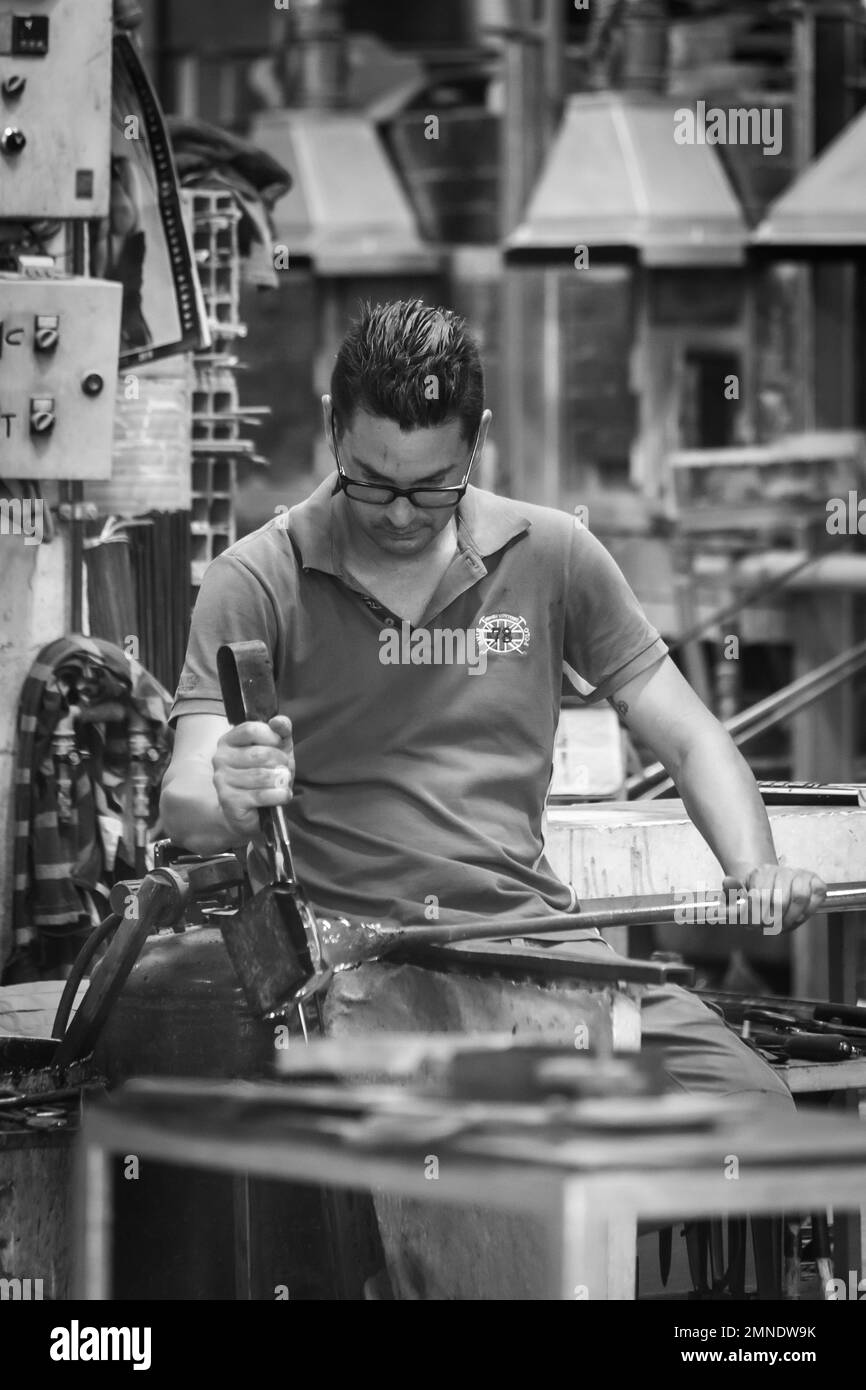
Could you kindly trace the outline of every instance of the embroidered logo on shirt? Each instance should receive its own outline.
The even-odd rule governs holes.
[[[523,617],[501,613],[481,617],[477,631],[479,646],[483,651],[497,653],[515,652],[522,654],[527,650],[531,634]]]

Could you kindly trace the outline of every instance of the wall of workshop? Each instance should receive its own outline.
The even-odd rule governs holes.
[[[500,336],[498,326],[498,283],[501,273],[497,263],[495,276],[488,267],[460,270],[444,279],[387,277],[322,280],[295,269],[282,275],[277,291],[245,290],[240,313],[248,333],[237,349],[243,366],[239,381],[242,404],[269,406],[272,413],[255,433],[256,450],[268,465],[238,461],[236,513],[238,535],[246,534],[272,517],[276,506],[291,506],[305,498],[333,464],[323,447],[319,396],[327,388],[336,347],[361,299],[377,301],[417,295],[431,302],[452,305],[465,314],[481,339],[496,422],[484,466],[495,458],[497,420],[504,424],[504,399],[497,389]],[[185,0],[185,4],[158,6],[151,0],[144,36],[149,68],[169,111],[190,95],[183,74],[185,62],[195,62],[195,112],[205,120],[243,131],[254,106],[260,104],[251,86],[256,61],[285,43],[287,15],[268,6],[245,8],[232,0]],[[342,14],[348,31],[377,33],[388,43],[435,48],[476,39],[481,8],[474,0],[458,0],[433,7],[408,7],[383,0],[346,1]],[[469,184],[479,199],[477,177]],[[425,143],[423,153],[428,159],[434,151]]]
[[[313,275],[298,271],[281,277],[278,289],[266,290],[247,289],[241,293],[241,318],[249,330],[238,349],[244,368],[238,379],[242,403],[267,404],[271,412],[254,434],[257,452],[268,460],[268,467],[239,460],[236,511],[238,535],[246,534],[273,516],[277,505],[292,506],[309,494],[313,487],[314,442],[320,430],[321,411],[315,393],[313,352],[316,336],[316,284]]]
[[[69,630],[68,550],[65,532],[61,529],[50,542],[26,545],[24,536],[0,534],[0,971],[11,952],[12,937],[13,850],[15,823],[15,766],[18,705],[24,681],[36,655],[44,645]]]

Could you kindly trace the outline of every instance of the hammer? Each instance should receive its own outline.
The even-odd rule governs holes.
[[[295,872],[286,814],[282,806],[260,808],[259,816],[271,869],[271,882],[257,893],[237,914],[219,918],[225,946],[251,1007],[259,1017],[275,1018],[296,1006],[305,1038],[307,1034],[302,1005],[305,998],[325,985],[331,973],[323,964],[317,919]],[[264,642],[256,640],[220,646],[216,658],[226,716],[233,726],[248,721],[268,722],[279,712],[271,658]]]

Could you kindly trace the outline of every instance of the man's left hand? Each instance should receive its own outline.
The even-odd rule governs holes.
[[[758,865],[736,864],[724,879],[723,886],[726,892],[741,888],[760,895],[759,900],[772,915],[772,921],[777,930],[790,931],[799,926],[820,909],[826,897],[827,886],[820,877],[812,871],[773,864]]]

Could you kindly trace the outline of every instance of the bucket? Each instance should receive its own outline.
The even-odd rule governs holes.
[[[78,1119],[74,1110],[65,1128],[41,1128],[0,1122],[0,1300],[63,1300],[70,1296],[72,1261],[72,1191],[73,1151]],[[0,1095],[22,1095],[35,1098],[60,1088],[82,1085],[93,1076],[90,1057],[59,1068],[50,1063],[57,1046],[56,1039],[9,1036],[0,1036]]]

